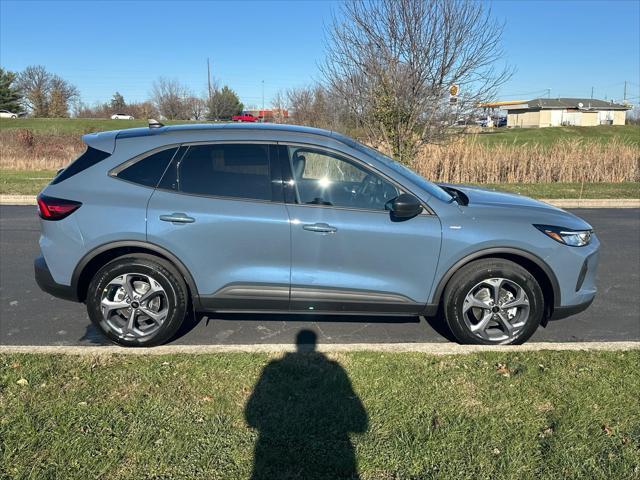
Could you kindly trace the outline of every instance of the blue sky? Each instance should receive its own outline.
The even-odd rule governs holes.
[[[177,78],[197,94],[206,91],[206,58],[211,58],[213,75],[221,84],[228,84],[237,91],[245,105],[262,105],[262,80],[267,105],[278,90],[304,85],[320,78],[317,65],[323,59],[323,28],[331,19],[331,12],[340,4],[332,1],[268,1],[254,2],[161,1],[26,1],[0,0],[0,65],[16,72],[31,64],[41,64],[78,86],[83,102],[107,101],[117,89],[129,100],[143,100],[148,97],[152,83],[159,76]],[[506,24],[504,36],[505,60],[518,70],[501,92],[503,98],[529,98],[546,95],[546,89],[551,89],[551,96],[590,96],[593,85],[595,98],[622,99],[624,80],[629,81],[627,96],[637,103],[640,99],[640,1],[502,1],[490,2],[494,16]]]

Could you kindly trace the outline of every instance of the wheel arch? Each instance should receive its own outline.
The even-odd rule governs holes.
[[[80,261],[74,270],[71,284],[80,302],[85,302],[89,283],[94,274],[104,265],[115,258],[132,253],[141,253],[153,255],[171,263],[178,271],[186,282],[192,301],[197,304],[199,296],[196,284],[190,272],[184,264],[174,255],[162,247],[148,242],[131,240],[114,242],[101,245],[88,252]]]
[[[531,273],[537,280],[543,292],[544,297],[547,310],[547,316],[551,315],[553,309],[561,305],[561,293],[559,284],[557,278],[551,268],[539,257],[533,253],[515,248],[489,248],[472,253],[459,260],[452,266],[447,271],[438,284],[432,296],[432,302],[435,304],[441,304],[445,289],[452,276],[462,267],[477,260],[491,258],[499,258],[512,261],[521,266]]]

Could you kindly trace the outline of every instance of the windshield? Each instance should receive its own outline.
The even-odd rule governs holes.
[[[390,168],[404,177],[413,182],[440,200],[446,202],[450,202],[453,197],[447,191],[435,184],[427,180],[409,168],[374,149],[343,135],[334,132],[333,136],[347,145],[368,155],[383,163]]]

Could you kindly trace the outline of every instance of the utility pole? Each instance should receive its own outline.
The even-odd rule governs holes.
[[[261,81],[262,85],[262,110],[264,111],[265,106],[264,99],[264,80]]]
[[[591,90],[591,99],[593,99],[594,92],[594,88],[592,85]]]
[[[624,86],[624,95],[623,102],[626,102],[627,92],[627,82],[625,79]]]
[[[549,88],[547,88],[547,98],[550,98],[551,89]]]
[[[211,82],[210,65],[209,58],[207,58],[207,65],[208,85],[208,95],[209,103],[211,100],[212,93],[211,90]]]

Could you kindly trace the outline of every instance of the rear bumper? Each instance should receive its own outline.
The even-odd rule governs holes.
[[[62,299],[79,302],[75,289],[69,285],[61,285],[54,280],[43,256],[38,256],[34,262],[34,270],[36,283],[37,283],[41,290],[54,296]]]

